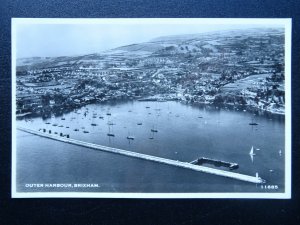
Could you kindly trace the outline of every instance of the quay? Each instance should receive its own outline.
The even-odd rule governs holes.
[[[220,160],[212,159],[204,157],[200,157],[202,158],[199,158],[189,163],[196,165],[211,164],[215,166],[222,167],[220,166],[224,167],[228,167],[231,170],[238,169],[239,167],[239,165],[237,163],[227,162]]]
[[[71,144],[88,148],[101,151],[113,153],[146,160],[160,163],[169,165],[183,168],[206,173],[225,177],[247,182],[255,183],[257,184],[266,183],[263,179],[257,175],[253,176],[227,171],[217,169],[203,166],[199,165],[195,165],[188,162],[184,162],[153,156],[125,150],[109,147],[77,140],[62,136],[49,134],[47,132],[37,131],[25,128],[19,127],[17,129],[28,133],[46,138]]]

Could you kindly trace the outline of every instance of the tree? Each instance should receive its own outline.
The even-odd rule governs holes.
[[[223,104],[224,102],[223,96],[221,95],[217,95],[216,97],[215,95],[214,104]]]

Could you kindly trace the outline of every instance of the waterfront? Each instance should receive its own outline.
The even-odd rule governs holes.
[[[224,108],[220,109],[213,106],[199,107],[182,104],[178,102],[130,102],[89,105],[78,110],[59,117],[42,120],[41,118],[18,120],[17,125],[36,130],[44,128],[53,132],[69,134],[71,138],[93,143],[124,149],[155,156],[188,162],[192,161],[199,157],[206,157],[238,163],[240,168],[236,172],[254,176],[256,172],[269,184],[278,185],[278,189],[272,191],[284,192],[284,118],[276,116],[258,115],[248,112],[231,110]],[[24,183],[97,183],[101,186],[96,189],[80,190],[83,191],[112,192],[255,192],[267,191],[255,185],[207,174],[204,174],[113,154],[95,151],[42,138],[18,131],[17,136],[17,191],[36,191],[36,189],[26,189]],[[249,152],[253,145],[256,155],[251,159]],[[248,125],[253,120],[260,125],[252,126]],[[108,131],[116,136],[107,136]],[[127,139],[128,136],[133,136],[134,140]],[[50,191],[45,188],[41,191]]]

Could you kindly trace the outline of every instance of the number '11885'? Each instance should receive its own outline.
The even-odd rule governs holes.
[[[261,189],[275,190],[279,188],[278,185],[261,185]]]

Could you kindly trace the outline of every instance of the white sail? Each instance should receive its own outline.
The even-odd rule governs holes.
[[[249,153],[252,163],[254,162],[254,157],[255,155],[253,145]]]
[[[249,154],[253,156],[254,154],[255,156],[253,145],[249,153]]]

